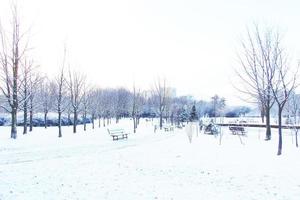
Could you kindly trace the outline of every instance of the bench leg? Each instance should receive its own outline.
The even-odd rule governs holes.
[[[120,139],[117,137],[119,136],[113,136],[113,141],[116,140]]]

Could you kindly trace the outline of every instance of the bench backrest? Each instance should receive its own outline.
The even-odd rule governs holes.
[[[114,135],[123,134],[125,132],[124,129],[107,129],[110,135]]]
[[[238,126],[232,126],[228,128],[230,129],[228,130],[237,131],[244,131],[244,127]]]

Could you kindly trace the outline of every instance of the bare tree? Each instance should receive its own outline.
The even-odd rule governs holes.
[[[140,107],[141,91],[136,89],[135,83],[133,86],[132,101],[132,115],[133,125],[133,129],[134,131],[132,132],[136,133],[136,131],[138,124],[138,118]]]
[[[239,54],[239,58],[242,70],[236,70],[237,74],[242,81],[244,87],[237,89],[241,92],[247,95],[252,99],[251,102],[258,104],[262,115],[265,115],[266,119],[266,140],[271,140],[270,112],[273,105],[274,101],[271,85],[272,80],[274,75],[272,71],[272,66],[274,66],[276,61],[273,57],[276,57],[276,51],[274,51],[278,48],[279,42],[278,44],[279,33],[274,31],[270,27],[263,31],[262,32],[256,24],[254,29],[251,33],[248,29],[247,35],[247,39],[242,42],[242,53]]]
[[[47,128],[48,126],[48,115],[49,111],[53,108],[55,100],[56,84],[54,81],[51,81],[46,77],[42,82],[40,85],[39,90],[39,96],[38,94],[39,99],[44,115],[44,127]]]
[[[291,95],[291,97],[289,101],[289,107],[291,108],[289,108],[294,119],[293,122],[294,127],[293,129],[295,133],[296,147],[300,146],[298,144],[298,133],[299,129],[297,128],[298,120],[297,116],[299,115],[300,109],[300,96],[296,94],[295,93],[294,91]]]
[[[276,55],[277,56],[273,58],[275,61],[275,65],[271,66],[274,73],[274,78],[272,83],[271,84],[272,89],[275,101],[277,103],[278,109],[278,129],[279,139],[277,155],[281,155],[282,153],[282,113],[287,102],[293,91],[295,90],[296,86],[296,82],[298,74],[298,68],[296,72],[293,72],[287,62],[287,58],[284,54],[282,49],[279,45],[278,48],[274,49],[274,55]]]
[[[36,98],[37,93],[38,89],[38,85],[39,85],[42,79],[42,78],[39,73],[32,73],[32,71],[29,75],[29,85],[28,90],[30,94],[29,97],[29,131],[31,132],[33,129],[33,118],[35,110],[40,106]]]
[[[65,73],[64,68],[65,70],[66,56],[66,47],[64,47],[64,52],[61,67],[59,72],[54,81],[55,88],[55,92],[54,94],[55,98],[55,102],[54,105],[55,105],[58,116],[58,137],[62,137],[62,128],[61,130],[62,122],[62,114],[68,106],[67,99],[67,91]]]
[[[71,105],[70,102],[70,95],[69,97],[68,95],[67,100],[68,98],[66,108],[65,110],[67,114],[67,118],[69,123],[68,124],[69,127],[72,123],[71,114],[72,114],[72,110],[73,110]]]
[[[27,134],[28,120],[28,112],[30,93],[30,87],[29,89],[30,83],[29,78],[31,75],[33,68],[32,69],[33,63],[32,61],[28,62],[25,58],[24,63],[22,63],[23,67],[22,68],[21,78],[20,91],[21,105],[22,105],[20,109],[21,110],[23,111],[23,134]]]
[[[215,118],[215,123],[216,121],[216,117],[220,117],[226,105],[226,101],[225,98],[222,98],[217,95],[214,95],[211,99],[212,113],[211,113],[214,118]]]
[[[113,89],[105,89],[104,91],[103,89],[102,98],[103,116],[103,124],[104,128],[105,126],[110,124],[111,118],[114,114],[117,100],[115,93]],[[105,122],[106,119],[106,124]]]
[[[127,89],[123,88],[116,88],[118,89],[114,90],[113,91],[115,98],[116,102],[114,104],[114,111],[116,118],[116,123],[118,123],[121,117],[128,116],[130,111],[129,112],[130,108],[130,98],[131,94],[130,93]]]
[[[74,70],[73,74],[69,69],[69,74],[68,87],[70,94],[70,101],[73,111],[73,133],[76,133],[77,129],[78,118],[79,110],[83,100],[84,93],[85,77],[82,73],[76,72]]]
[[[168,122],[168,121],[171,117],[172,113],[172,105],[174,96],[172,96],[171,91],[171,89],[169,88],[167,88],[166,93],[165,105],[165,109],[164,113],[165,121]],[[172,121],[174,120],[172,119],[171,118],[171,123],[173,123]]]
[[[156,97],[156,102],[158,107],[159,117],[159,125],[160,129],[162,129],[163,121],[163,114],[165,110],[166,106],[167,91],[166,80],[164,79],[162,80],[159,78],[155,81],[154,86],[153,92],[155,99]]]
[[[12,9],[12,22],[11,20],[12,30],[10,31],[5,31],[0,23],[0,55],[1,75],[1,79],[2,83],[0,89],[7,103],[8,107],[0,106],[4,109],[11,114],[11,138],[16,139],[17,137],[17,112],[19,105],[20,101],[19,97],[20,87],[20,75],[19,73],[21,65],[21,61],[28,49],[27,46],[27,42],[23,44],[24,37],[26,32],[22,34],[20,32],[20,23],[17,6],[13,4]],[[11,37],[11,41],[7,39]],[[11,34],[9,37],[6,35]]]
[[[92,94],[93,96],[92,90],[88,88],[86,83],[84,81],[83,85],[83,89],[82,104],[83,121],[84,127],[84,131],[86,131],[86,127],[87,117],[88,111],[89,111],[92,104]]]
[[[94,100],[95,107],[94,111],[96,111],[96,114],[98,118],[98,126],[100,129],[101,125],[101,119],[103,115],[104,117],[103,98],[103,90],[99,88],[94,92],[96,93],[95,96],[95,102]]]
[[[92,125],[92,129],[96,128],[95,127],[95,121],[97,114],[99,101],[98,94],[98,90],[96,89],[92,89],[90,92],[89,99],[90,97],[90,105],[88,109],[88,113],[92,114],[91,115]],[[100,128],[100,124],[99,122],[99,126]]]
[[[147,95],[146,91],[142,91],[142,89],[139,93],[137,100],[137,110],[136,108],[137,116],[137,124],[138,126],[140,122],[140,118],[141,118],[143,113],[145,110],[145,105],[147,102]]]

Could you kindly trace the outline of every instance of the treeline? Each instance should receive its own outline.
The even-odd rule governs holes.
[[[98,126],[105,126],[110,123],[114,117],[117,123],[119,119],[123,117],[131,117],[133,120],[133,128],[135,133],[140,117],[158,117],[160,121],[159,125],[162,129],[163,122],[178,123],[189,120],[190,113],[193,106],[196,111],[198,117],[207,115],[211,117],[218,116],[226,116],[225,99],[218,96],[212,97],[211,101],[199,101],[190,96],[177,97],[174,90],[168,86],[165,79],[157,79],[153,84],[153,89],[149,91],[143,91],[139,89],[134,85],[132,89],[118,88],[100,88],[88,83],[88,78],[81,72],[73,70],[68,58],[66,46],[62,54],[62,58],[59,66],[53,66],[59,69],[55,77],[48,77],[42,74],[39,70],[38,64],[34,62],[31,52],[29,35],[26,27],[24,27],[19,17],[17,6],[12,5],[12,13],[11,22],[8,27],[0,26],[0,88],[1,92],[0,101],[0,106],[5,112],[10,114],[11,138],[17,139],[17,125],[23,125],[23,134],[33,130],[34,125],[41,124],[46,128],[50,125],[58,125],[58,136],[62,138],[62,131],[61,126],[66,125],[73,125],[73,132],[76,133],[78,124],[82,122],[86,131],[86,123],[91,122],[94,129],[96,120],[98,119]],[[57,119],[55,122],[48,120],[48,113],[56,113]],[[232,111],[227,115],[237,116],[245,112],[240,109],[236,111]],[[43,121],[34,117],[38,113],[43,113],[44,117]],[[23,118],[18,120],[18,113],[22,113]]]
[[[68,72],[69,77],[65,77],[62,86],[63,92],[59,93],[59,78],[51,79],[47,77],[43,77],[35,70],[36,79],[28,78],[37,81],[33,84],[38,87],[29,87],[24,84],[18,92],[20,95],[20,103],[18,109],[18,113],[22,118],[18,117],[17,126],[23,126],[23,134],[26,134],[28,130],[32,131],[34,126],[43,126],[46,128],[49,126],[57,126],[72,125],[74,134],[76,131],[76,127],[79,123],[84,125],[84,130],[86,130],[86,123],[92,123],[92,128],[105,126],[115,120],[117,124],[119,119],[130,117],[135,119],[136,129],[140,118],[153,118],[160,117],[159,107],[162,106],[162,118],[164,122],[174,123],[187,122],[189,120],[193,105],[196,110],[196,118],[205,116],[210,117],[217,117],[221,116],[234,117],[238,117],[247,113],[251,110],[246,107],[240,107],[226,108],[225,99],[216,95],[209,101],[197,100],[191,96],[176,96],[173,88],[166,87],[165,101],[160,103],[160,94],[155,93],[155,90],[143,91],[134,89],[130,90],[126,88],[100,88],[87,86],[85,77],[77,73]],[[3,112],[10,107],[6,101],[1,101],[1,107],[4,108]],[[57,117],[49,119],[48,113],[57,113]],[[26,96],[25,91],[27,91],[27,99],[22,101],[23,96]],[[77,90],[71,87],[75,83]],[[1,100],[5,100],[3,94]],[[60,113],[58,113],[58,107],[60,107]],[[43,113],[43,119],[39,116]],[[34,76],[31,72],[28,75]]]

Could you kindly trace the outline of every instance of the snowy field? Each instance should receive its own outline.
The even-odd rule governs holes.
[[[276,130],[273,129],[273,140],[268,142],[264,141],[264,129],[248,128],[247,137],[241,137],[243,145],[238,137],[230,134],[227,127],[222,128],[223,138],[220,146],[220,138],[200,133],[194,133],[192,143],[190,144],[185,129],[172,132],[159,131],[154,134],[152,122],[142,121],[136,134],[130,134],[128,140],[112,141],[105,128],[97,128],[93,130],[89,127],[87,132],[83,132],[83,127],[79,125],[77,134],[72,134],[72,127],[63,127],[63,138],[57,138],[57,127],[43,128],[35,128],[33,132],[23,136],[20,127],[18,140],[9,139],[9,127],[0,127],[0,199],[40,200],[99,199],[170,199],[198,199],[211,199],[248,200],[252,199],[277,200],[281,199],[294,200],[300,200],[300,150],[295,147],[295,143],[290,130],[284,130],[283,145],[283,156],[277,156],[277,139]],[[126,120],[121,120],[118,126],[131,131],[132,121]],[[113,123],[110,127],[117,127]]]

